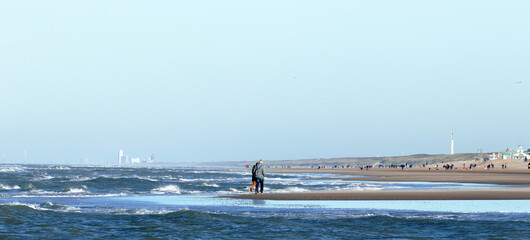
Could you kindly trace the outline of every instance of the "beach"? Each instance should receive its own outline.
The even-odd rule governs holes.
[[[429,189],[407,190],[359,190],[315,191],[288,193],[273,193],[254,195],[256,194],[229,196],[234,198],[247,199],[292,200],[471,200],[530,199],[530,169],[499,169],[484,170],[484,168],[477,168],[470,170],[457,169],[451,170],[420,168],[402,169],[379,169],[361,170],[357,168],[342,169],[286,168],[270,168],[269,172],[284,173],[336,174],[337,178],[322,178],[326,179],[339,179],[343,181],[378,182],[422,182],[445,183],[458,183],[491,184],[492,188],[470,189]]]

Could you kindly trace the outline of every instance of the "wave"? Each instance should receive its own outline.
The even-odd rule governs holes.
[[[157,182],[159,181],[158,179],[154,179],[149,176],[147,177],[135,176],[137,175],[133,176],[130,178],[135,178],[143,180],[145,180],[153,182]]]
[[[71,188],[65,193],[74,193],[76,194],[81,193],[89,193],[89,192],[83,189],[79,188]]]
[[[158,182],[159,180],[146,177],[132,176],[100,176],[96,177],[85,177],[73,178],[72,181],[85,182],[103,182],[108,185],[108,181],[119,181],[117,182],[126,181],[143,181],[154,182]]]
[[[73,182],[80,182],[89,181],[97,179],[97,177],[84,177],[74,176],[76,177],[72,177],[68,179],[68,181]]]
[[[44,174],[44,175],[36,177],[33,178],[32,181],[41,181],[53,179],[55,178],[46,174]]]
[[[151,190],[151,193],[156,194],[165,194],[169,193],[176,194],[181,194],[181,190],[179,186],[175,185],[168,185],[161,187]]]
[[[157,182],[160,180],[149,177],[144,177],[136,176],[136,175],[128,177],[120,176],[109,176],[101,175],[103,176],[92,177],[82,176],[64,177],[60,177],[56,178],[63,180],[60,182],[85,182],[92,181],[119,180],[143,180],[151,182]],[[43,180],[52,179],[50,178],[44,178],[40,179],[33,179],[36,180]]]
[[[16,190],[21,188],[17,185],[11,186],[0,184],[0,190]]]
[[[202,183],[201,186],[210,187],[220,188],[218,187],[220,186],[216,184]]]
[[[71,170],[71,168],[70,167],[62,166],[49,166],[51,167],[47,167],[46,169],[57,170]]]
[[[104,208],[84,208],[69,206],[67,205],[55,204],[51,202],[47,202],[40,204],[25,203],[15,202],[0,204],[0,206],[16,207],[20,208],[20,207],[33,210],[42,211],[67,212],[73,212],[78,213],[82,212],[87,213],[106,214],[119,215],[161,215],[181,211],[183,210],[174,211],[162,209],[160,210],[138,209]]]
[[[199,170],[185,171],[184,169],[184,172],[196,174],[203,174],[207,173],[216,174],[223,174],[228,172],[224,170]]]
[[[65,189],[62,191],[50,191],[39,189],[33,188],[27,192],[22,192],[17,194],[11,195],[7,195],[4,197],[21,198],[26,198],[30,197],[39,198],[43,198],[50,197],[48,198],[67,197],[110,197],[125,196],[130,195],[122,192],[120,193],[92,193],[88,191],[86,186],[82,185],[84,186],[78,187],[73,187]]]
[[[51,211],[72,212],[79,212],[80,208],[63,205],[58,204],[54,204],[50,202],[47,202],[40,204],[21,203],[17,202],[12,202],[10,203],[0,204],[0,205],[7,206],[26,207],[34,210],[45,211]]]
[[[6,195],[2,195],[2,197],[17,198],[61,198],[76,197],[80,198],[99,197],[118,197],[129,196],[129,194],[125,193],[119,193],[97,194],[68,194],[70,195],[54,192],[40,191],[40,192],[32,194],[24,194],[12,195],[8,196]]]
[[[29,192],[29,193],[34,194],[43,195],[47,194],[48,195],[54,195],[61,194],[60,192],[48,191],[43,190],[39,189],[31,189]]]
[[[194,179],[188,178],[178,178],[178,181],[183,182],[222,182],[234,180],[236,178],[224,178],[214,179],[196,178],[192,178]]]
[[[20,172],[25,170],[26,169],[21,167],[15,166],[10,166],[6,167],[0,168],[0,172]]]
[[[192,179],[182,178],[178,178],[178,181],[183,182],[190,182],[205,181],[201,178]]]
[[[178,178],[171,176],[167,175],[169,176],[162,176],[159,178],[166,180],[177,180]]]

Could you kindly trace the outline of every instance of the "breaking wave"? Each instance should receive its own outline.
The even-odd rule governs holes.
[[[219,188],[220,186],[216,184],[202,183],[201,186],[210,187],[212,187]]]
[[[21,188],[17,185],[11,186],[0,184],[0,190],[16,190]]]
[[[181,194],[181,190],[179,186],[175,185],[167,185],[165,186],[153,189],[151,192],[151,193],[156,194],[169,194],[167,193],[176,194]]]
[[[25,170],[26,169],[16,166],[7,166],[9,167],[4,167],[0,168],[0,172],[20,172]]]

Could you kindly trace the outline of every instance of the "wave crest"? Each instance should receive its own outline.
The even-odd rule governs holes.
[[[181,190],[179,186],[175,185],[167,185],[165,186],[161,186],[163,187],[156,188],[151,191],[151,193],[156,194],[164,194],[168,193],[177,194],[181,194]]]
[[[12,186],[0,184],[0,190],[15,190],[20,189],[20,186],[16,185]]]

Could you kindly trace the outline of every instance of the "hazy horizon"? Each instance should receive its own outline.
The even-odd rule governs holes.
[[[530,35],[528,30],[530,2],[466,1],[461,2],[435,1],[271,1],[267,2],[225,1],[178,2],[106,1],[75,2],[67,1],[8,1],[0,3],[0,50],[0,163],[95,163],[115,161],[121,148],[128,156],[146,158],[153,153],[159,162],[238,161],[262,159],[284,160],[314,158],[388,156],[420,154],[448,154],[450,150],[450,132],[455,131],[455,153],[497,152],[522,145],[526,151],[530,146],[528,118]]]

